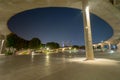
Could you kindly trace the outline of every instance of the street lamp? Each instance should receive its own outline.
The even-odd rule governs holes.
[[[1,42],[0,50],[0,54],[2,54],[4,43],[5,40],[1,40],[0,42]]]
[[[86,56],[87,60],[93,60],[94,58],[93,48],[92,43],[92,36],[91,31],[90,18],[89,8],[88,4],[88,0],[82,0],[83,16],[84,24],[84,34],[85,42]]]

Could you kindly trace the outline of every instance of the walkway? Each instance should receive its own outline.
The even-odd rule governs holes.
[[[99,53],[95,56],[100,58],[97,58],[93,61],[83,61],[86,59],[77,55],[73,56],[58,55],[48,56],[50,55],[42,56],[38,55],[34,56],[0,56],[0,80],[120,80],[120,53],[111,54]]]

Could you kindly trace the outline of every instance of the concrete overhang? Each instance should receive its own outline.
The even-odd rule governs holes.
[[[82,7],[81,0],[0,0],[0,34],[6,35],[10,33],[11,32],[8,28],[7,26],[7,22],[11,16],[13,16],[18,13],[23,11],[36,8],[45,7],[69,7],[73,8],[82,9]],[[120,27],[119,29],[120,23],[120,12],[115,6],[110,3],[110,0],[89,0],[90,12],[98,16],[105,21],[112,27],[114,32],[113,36],[108,40],[111,40],[118,39],[120,35]]]

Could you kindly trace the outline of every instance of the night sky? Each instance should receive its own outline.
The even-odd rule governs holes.
[[[82,14],[81,10],[72,8],[60,7],[48,7],[44,8],[38,8],[25,11],[24,11],[13,16],[8,20],[8,27],[11,31],[15,33],[20,37],[25,38],[23,39],[29,40],[35,37],[39,38],[42,42],[42,43],[51,42],[57,42],[61,44],[64,42],[65,43],[71,45],[84,45],[84,39],[83,22]],[[100,43],[98,42],[104,41],[108,39],[113,36],[113,31],[111,27],[111,26],[101,19],[93,14],[90,14],[91,19],[91,23],[93,39],[93,43]]]

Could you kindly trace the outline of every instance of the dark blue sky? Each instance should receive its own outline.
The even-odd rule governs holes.
[[[8,27],[11,31],[15,33],[20,37],[25,38],[23,39],[29,40],[35,37],[38,37],[42,42],[43,43],[50,42],[54,41],[55,42],[61,43],[64,42],[68,44],[79,45],[84,45],[84,39],[83,22],[82,14],[81,10],[72,8],[60,7],[48,7],[44,8],[40,8],[24,11],[13,16],[8,20]],[[93,39],[93,43],[97,43],[108,39],[113,35],[113,31],[109,24],[108,24],[104,21],[98,17],[93,14],[90,15],[91,19],[91,23]]]

